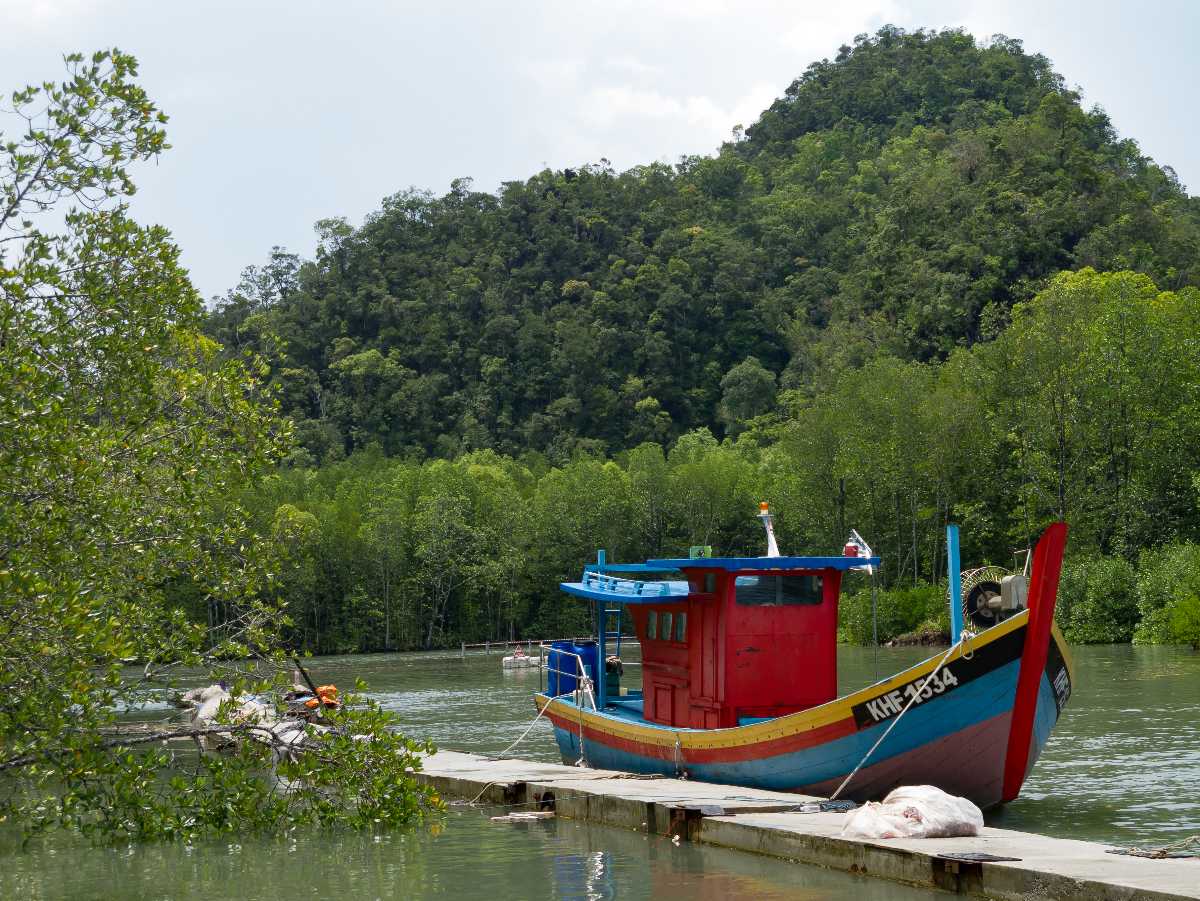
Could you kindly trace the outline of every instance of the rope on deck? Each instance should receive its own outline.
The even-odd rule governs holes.
[[[1106,853],[1154,859],[1195,858],[1200,857],[1200,833],[1156,848],[1142,848],[1136,847],[1113,849],[1108,849]]]

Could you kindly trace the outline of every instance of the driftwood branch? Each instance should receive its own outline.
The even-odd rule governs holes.
[[[295,746],[283,740],[274,732],[272,727],[256,723],[241,723],[199,728],[187,727],[174,729],[147,731],[139,735],[128,735],[100,742],[91,747],[98,750],[123,749],[154,742],[180,738],[199,738],[212,735],[225,736],[238,734],[271,748],[285,748],[289,750],[296,750]],[[29,766],[47,758],[62,754],[72,754],[76,750],[71,748],[57,748],[34,754],[24,755],[0,761],[0,772]]]

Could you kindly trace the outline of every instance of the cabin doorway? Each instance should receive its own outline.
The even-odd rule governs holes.
[[[717,599],[713,598],[703,602],[691,604],[691,621],[689,630],[690,670],[697,678],[692,685],[689,725],[695,728],[719,728],[722,724],[720,720],[722,656],[719,639],[719,611]]]

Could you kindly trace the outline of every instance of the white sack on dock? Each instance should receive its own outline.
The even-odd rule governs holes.
[[[951,795],[933,786],[909,786],[896,789],[881,802],[870,802],[848,813],[841,835],[846,837],[872,839],[905,838],[934,838],[978,835],[983,826],[983,817],[981,809],[968,799]]]

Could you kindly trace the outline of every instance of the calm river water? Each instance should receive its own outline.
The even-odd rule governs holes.
[[[287,838],[111,849],[57,837],[23,853],[0,835],[0,898],[211,899],[215,898],[592,899],[694,898],[883,899],[933,898],[932,894],[720,849],[677,846],[656,837],[558,820],[517,827],[489,823],[486,812],[453,808],[440,823],[408,833],[373,836],[309,833]],[[1181,649],[1110,646],[1075,649],[1077,691],[1020,798],[989,818],[992,825],[1116,844],[1156,844],[1200,832],[1200,655]],[[502,672],[498,655],[442,653],[317,658],[310,665],[317,682],[347,684],[364,677],[376,699],[399,714],[410,734],[431,737],[444,748],[497,753],[517,738],[534,716],[530,695],[540,679],[536,670]],[[841,688],[843,692],[874,681],[875,663],[871,649],[841,648]],[[548,725],[539,724],[514,754],[531,759],[557,760]],[[885,675],[928,655],[927,649],[879,649],[878,671]]]

